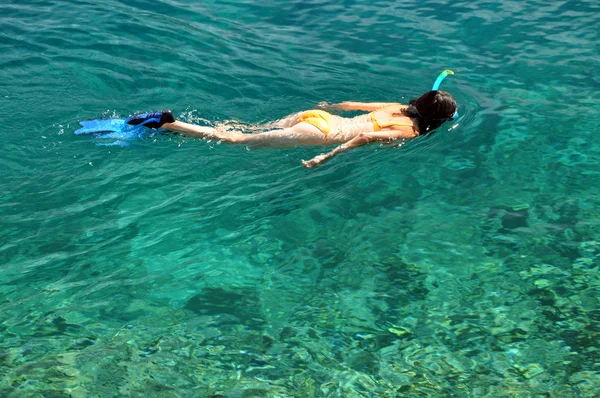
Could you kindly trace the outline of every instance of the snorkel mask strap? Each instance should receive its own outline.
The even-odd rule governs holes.
[[[453,75],[455,73],[451,70],[447,69],[447,70],[442,71],[438,76],[433,85],[431,91],[436,91],[438,90],[440,85],[445,78],[449,75]],[[457,111],[455,111],[454,115],[449,119],[452,120],[456,121],[459,117],[459,115]]]

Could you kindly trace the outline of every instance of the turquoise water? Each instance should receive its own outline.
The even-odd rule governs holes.
[[[595,1],[527,1],[423,2],[293,0],[285,2],[159,0],[155,1],[4,1],[0,5],[0,149],[0,397],[426,397],[593,397],[600,389],[600,275],[600,192],[600,107],[600,5]],[[462,117],[457,127],[395,148],[373,145],[349,152],[314,170],[303,169],[299,161],[321,153],[324,148],[252,149],[174,136],[153,136],[128,147],[99,146],[92,138],[73,136],[79,120],[101,116],[126,116],[134,112],[170,108],[182,120],[201,123],[234,120],[252,123],[274,120],[324,101],[405,101],[429,89],[438,73],[447,67],[456,71],[442,85],[456,97]]]

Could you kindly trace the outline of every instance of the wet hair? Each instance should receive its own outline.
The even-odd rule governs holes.
[[[418,120],[419,135],[425,135],[432,132],[446,121],[451,120],[457,109],[457,105],[455,100],[449,93],[438,90],[430,91],[422,95],[417,99],[413,99],[409,100],[409,106],[404,111],[405,115]]]

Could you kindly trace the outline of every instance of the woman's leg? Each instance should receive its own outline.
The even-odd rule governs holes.
[[[322,145],[326,144],[325,136],[319,129],[312,125],[305,122],[298,123],[290,127],[266,132],[246,134],[238,131],[224,130],[216,128],[195,125],[178,121],[163,124],[161,128],[183,133],[190,136],[207,139],[215,139],[230,143],[264,147],[284,147]]]
[[[298,113],[291,114],[281,119],[256,126],[257,131],[261,129],[263,130],[282,129],[292,127],[298,123],[298,117],[303,112],[296,112]]]
[[[160,128],[165,129],[176,132],[183,133],[188,136],[207,139],[226,139],[222,135],[217,129],[211,127],[201,126],[196,125],[179,121],[175,121],[171,123],[165,123],[160,126]]]

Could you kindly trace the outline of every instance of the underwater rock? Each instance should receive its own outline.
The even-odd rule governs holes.
[[[528,227],[529,210],[527,206],[501,206],[490,209],[488,213],[488,217],[492,218],[501,215],[500,218],[502,229],[507,230],[512,230],[518,228],[524,227]]]
[[[234,321],[238,321],[247,326],[262,326],[265,322],[260,310],[260,301],[256,291],[257,290],[245,288],[236,288],[236,291],[231,291],[220,288],[205,288],[199,293],[189,299],[184,308],[194,312],[200,315],[206,315],[226,318],[227,316],[234,317]]]

